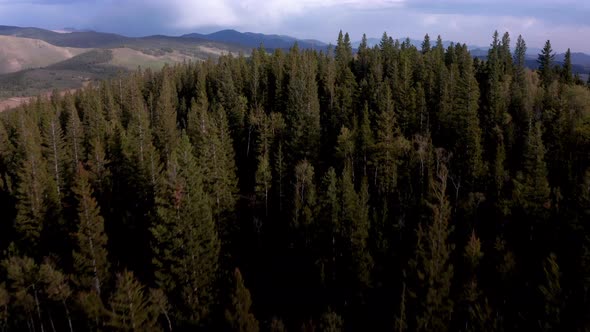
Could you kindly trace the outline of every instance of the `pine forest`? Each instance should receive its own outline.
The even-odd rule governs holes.
[[[369,48],[366,37],[354,50],[348,34],[339,33],[337,45],[325,52],[292,47],[289,51],[256,49],[250,55],[230,54],[202,62],[188,62],[154,71],[144,69],[73,92],[39,99],[0,115],[0,331],[515,331],[590,331],[590,85],[572,72],[570,51],[562,64],[556,62],[549,40],[538,56],[539,69],[531,70],[525,64],[526,43],[520,36],[511,50],[511,35],[494,33],[486,59],[474,58],[463,43],[444,47],[441,37],[432,41],[427,34],[420,48],[384,35],[379,45]]]

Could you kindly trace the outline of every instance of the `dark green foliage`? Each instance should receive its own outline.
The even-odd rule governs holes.
[[[553,80],[554,73],[553,64],[555,56],[549,40],[547,40],[544,47],[541,52],[538,56],[538,61],[539,67],[538,71],[542,84],[545,88],[548,88],[550,84]]]
[[[158,186],[156,197],[157,218],[152,226],[155,274],[157,283],[168,293],[171,298],[178,299],[182,305],[179,309],[190,319],[199,320],[207,316],[213,297],[213,286],[217,272],[219,252],[219,238],[213,219],[209,196],[204,192],[201,170],[194,155],[194,151],[187,136],[183,135],[178,146],[170,155],[168,165]]]
[[[246,287],[239,269],[236,268],[234,274],[234,288],[231,300],[231,305],[225,312],[225,317],[228,324],[232,331],[245,332],[259,332],[259,324],[254,315],[250,312],[252,303],[250,293]]]
[[[535,72],[525,67],[526,44],[519,35],[512,55],[509,34],[494,33],[487,60],[473,59],[464,44],[444,46],[440,35],[434,43],[427,34],[420,49],[384,34],[380,45],[370,48],[365,37],[354,55],[349,35],[341,32],[336,48],[324,53],[294,48],[269,54],[259,47],[250,57],[226,55],[218,59],[138,72],[61,96],[58,92],[0,116],[0,330],[23,330],[259,331],[312,330],[406,331],[585,330],[590,324],[590,162],[590,89],[574,83],[568,62],[555,68],[549,42],[539,57],[540,69]],[[248,289],[235,265],[242,267]]]

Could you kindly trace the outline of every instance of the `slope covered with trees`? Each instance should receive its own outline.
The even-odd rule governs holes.
[[[465,45],[444,46],[426,36],[420,49],[384,35],[379,46],[368,48],[365,40],[353,54],[349,36],[340,34],[336,47],[327,53],[292,48],[289,52],[254,50],[250,58],[225,56],[209,61],[165,67],[160,73],[145,70],[66,95],[37,100],[0,116],[0,329],[39,331],[127,330],[338,331],[342,330],[389,331],[585,330],[590,326],[590,89],[571,73],[571,65],[555,66],[550,41],[539,56],[539,71],[525,68],[526,41],[519,37],[515,51],[510,49],[510,35],[493,35],[487,62],[473,59]]]

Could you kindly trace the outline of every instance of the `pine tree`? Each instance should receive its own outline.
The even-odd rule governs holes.
[[[548,88],[551,83],[552,83],[553,79],[553,64],[555,56],[552,49],[551,44],[549,40],[547,40],[544,47],[541,52],[538,56],[537,62],[539,66],[538,70],[542,84],[543,88]]]
[[[370,224],[369,220],[368,191],[368,185],[365,178],[359,195],[355,191],[350,168],[345,167],[342,174],[341,187],[341,217],[342,225],[341,229],[342,235],[346,242],[344,246],[348,250],[344,253],[350,261],[350,272],[354,283],[350,289],[354,291],[361,291],[370,286],[371,272],[373,261],[368,249],[367,241]]]
[[[67,118],[67,122],[65,128],[65,138],[67,150],[68,166],[68,174],[72,175],[76,173],[79,163],[84,160],[85,152],[82,145],[84,137],[82,124],[77,110],[73,101],[73,97],[67,96],[64,102],[64,113]]]
[[[318,96],[318,91],[316,79],[316,65],[315,60],[310,54],[306,53],[302,55],[291,54],[295,59],[295,63],[292,65],[289,79],[287,105],[285,112],[285,119],[287,131],[288,156],[290,161],[294,163],[298,160],[307,159],[313,163],[316,159],[319,151],[320,141],[320,108]]]
[[[205,97],[201,96],[199,100],[193,107],[189,113],[189,125],[191,129],[192,140],[197,152],[197,159],[203,173],[203,180],[204,188],[211,198],[211,207],[215,218],[220,224],[221,230],[225,232],[230,226],[224,224],[228,215],[232,214],[236,205],[237,182],[233,143],[230,135],[227,116],[225,110],[221,107],[212,113],[208,111]]]
[[[52,301],[58,302],[63,306],[70,332],[73,332],[72,318],[71,317],[68,305],[69,300],[73,292],[70,287],[68,277],[56,268],[53,263],[48,261],[42,264],[40,268],[40,278],[44,286],[44,291],[48,299]]]
[[[63,133],[59,121],[59,114],[52,110],[45,118],[43,125],[43,130],[42,134],[43,138],[43,147],[45,159],[47,160],[48,170],[54,190],[52,191],[55,195],[56,200],[60,201],[64,187],[65,143]]]
[[[212,289],[217,271],[220,246],[218,234],[213,220],[209,196],[204,191],[201,170],[194,155],[193,148],[187,136],[183,135],[179,144],[170,156],[166,172],[158,186],[156,200],[158,221],[152,225],[154,260],[156,279],[159,285],[171,296],[180,298],[182,305],[179,309],[196,322],[207,315],[213,294]]]
[[[165,317],[167,322],[168,330],[170,332],[173,330],[172,326],[172,322],[170,316],[170,304],[164,292],[160,289],[149,289],[149,300],[152,304],[154,306],[154,310]]]
[[[431,47],[430,38],[428,34],[426,34],[423,41],[421,45],[421,50],[422,54],[427,54],[429,51],[430,53]]]
[[[572,65],[571,52],[569,48],[568,48],[565,54],[564,63],[563,65],[561,79],[562,77],[562,82],[569,85],[573,84],[574,80],[573,81]]]
[[[377,131],[374,158],[375,156],[376,172],[375,177],[380,193],[392,193],[397,185],[399,158],[409,147],[407,141],[402,135],[397,123],[390,92],[388,88],[384,97],[384,103],[381,107],[381,112],[379,115],[377,122],[378,127]]]
[[[356,149],[363,176],[368,176],[369,161],[374,148],[374,139],[370,121],[369,114],[368,105],[365,104],[360,124],[356,134],[357,147]]]
[[[48,176],[46,162],[42,156],[41,147],[41,136],[37,125],[34,120],[32,115],[22,112],[18,115],[20,124],[19,125],[20,149],[23,157],[18,174],[17,203],[16,208],[17,212],[15,226],[23,245],[22,249],[30,252],[35,250],[44,224],[46,209],[45,199],[47,191]]]
[[[112,312],[109,323],[112,328],[123,331],[140,331],[157,330],[157,312],[155,308],[144,291],[144,288],[137,280],[131,271],[125,271],[117,275],[117,281],[115,289],[110,298],[109,302]]]
[[[418,275],[423,284],[424,292],[421,304],[422,312],[417,318],[417,324],[418,330],[429,330],[446,331],[449,327],[453,306],[453,302],[450,293],[451,284],[454,270],[450,258],[454,246],[448,242],[451,231],[449,224],[451,213],[450,201],[446,195],[448,172],[443,155],[440,149],[437,153],[436,178],[432,185],[431,192],[434,202],[429,204],[433,212],[432,223],[423,228],[420,223],[418,230],[417,254],[419,267]]]
[[[123,153],[131,169],[134,176],[143,196],[149,195],[143,191],[153,192],[158,180],[158,174],[160,170],[160,160],[152,141],[152,132],[149,119],[150,115],[142,98],[139,88],[134,85],[130,85],[128,92],[128,104],[129,120],[126,133],[123,143]]]
[[[234,272],[234,287],[231,299],[230,307],[225,312],[225,317],[228,324],[232,331],[247,332],[259,332],[259,324],[256,318],[251,312],[251,308],[252,302],[250,294],[244,283],[240,270],[236,268]]]
[[[39,267],[31,257],[22,257],[12,256],[3,261],[2,265],[6,271],[6,275],[8,283],[14,297],[14,305],[24,311],[31,328],[36,330],[35,326],[39,326],[40,331],[44,332],[44,324],[43,324],[40,294],[41,288],[40,282]]]
[[[451,126],[456,126],[453,131],[456,132],[457,138],[453,152],[456,164],[456,168],[459,172],[459,183],[463,177],[469,183],[473,184],[484,171],[483,166],[482,155],[483,149],[481,145],[481,131],[479,123],[478,112],[479,90],[477,81],[473,72],[473,63],[470,55],[465,45],[459,47],[458,62],[459,79],[456,83],[454,93],[455,105],[452,111]]]
[[[103,286],[108,280],[109,263],[107,257],[107,236],[104,229],[104,220],[101,215],[100,210],[94,197],[92,196],[93,192],[88,181],[88,172],[81,166],[79,166],[74,192],[78,203],[78,228],[75,234],[76,248],[73,253],[74,263],[76,271],[76,282],[82,289],[91,290],[100,295]]]
[[[343,331],[344,327],[343,321],[340,315],[339,315],[330,308],[324,313],[322,315],[320,319],[320,327],[321,331],[328,332],[339,332]]]
[[[306,159],[296,164],[295,171],[294,201],[293,222],[294,228],[303,234],[305,246],[307,247],[310,242],[310,235],[309,227],[313,224],[314,220],[316,204],[316,190],[314,182],[314,168]]]
[[[6,286],[4,282],[0,284],[0,329],[5,332],[7,327],[9,318],[8,309],[10,301],[10,297],[8,291],[6,290]]]
[[[156,146],[162,155],[162,160],[166,160],[169,155],[178,143],[177,122],[177,113],[176,109],[177,97],[176,90],[173,84],[170,71],[168,68],[164,68],[163,75],[155,110],[153,116],[152,125],[154,129],[154,134]]]
[[[265,216],[268,217],[269,211],[269,197],[272,184],[272,171],[269,158],[269,152],[265,151],[262,155],[258,157],[258,167],[256,172],[255,179],[256,183],[255,188],[257,199],[264,201]]]
[[[550,189],[547,177],[547,169],[545,161],[545,150],[542,138],[541,124],[538,122],[530,127],[526,143],[524,157],[524,163],[522,173],[515,181],[515,201],[523,207],[527,213],[534,217],[539,218],[545,215],[546,206],[549,202]]]
[[[545,313],[545,321],[543,326],[541,326],[543,329],[548,331],[558,329],[561,323],[560,319],[563,300],[562,295],[561,282],[560,284],[561,275],[559,267],[557,263],[557,259],[555,254],[551,253],[544,263],[545,283],[538,288],[544,297]]]

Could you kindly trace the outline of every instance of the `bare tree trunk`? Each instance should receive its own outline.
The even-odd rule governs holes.
[[[48,313],[48,314],[51,327],[53,332],[57,332],[55,328],[54,322],[53,321],[52,316],[49,310]]]
[[[70,314],[67,306],[65,301],[62,300],[62,303],[64,307],[68,323],[70,331],[71,332],[73,332],[73,327]]]
[[[44,328],[42,318],[39,300],[38,299],[37,293],[34,283],[32,286],[34,294],[34,298],[36,306],[36,309],[40,325],[41,331],[42,332],[44,332]]]

